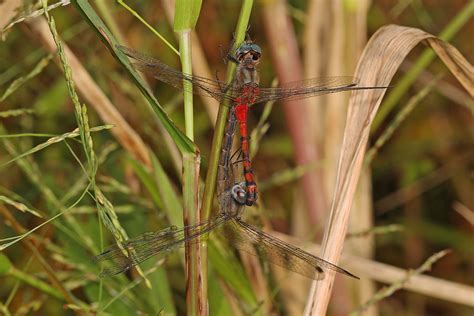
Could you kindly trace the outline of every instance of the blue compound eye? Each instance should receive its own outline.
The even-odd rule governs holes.
[[[248,53],[252,48],[251,49],[251,45],[245,44],[241,45],[238,49],[237,48],[236,55],[240,55]]]
[[[262,53],[262,51],[259,45],[253,43],[249,43],[245,42],[237,49],[235,54],[237,58],[248,53],[253,53],[254,56],[259,56],[256,58],[254,57],[254,60],[257,60],[260,56]]]

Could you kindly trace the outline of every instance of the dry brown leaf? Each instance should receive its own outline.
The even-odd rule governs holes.
[[[1,2],[0,5],[0,29],[3,29],[8,23],[10,21],[16,16],[16,11],[21,7],[22,3],[22,1],[16,0],[6,0],[8,1]]]
[[[341,253],[347,228],[350,211],[362,166],[371,124],[386,90],[364,90],[354,91],[351,96],[341,155],[339,161],[335,192],[331,206],[331,212],[324,238],[322,255],[324,259],[337,264]],[[382,28],[374,34],[368,43],[360,60],[355,74],[365,86],[389,86],[392,78],[402,62],[413,47],[423,41],[431,47],[472,97],[474,91],[473,76],[473,67],[459,52],[456,48],[430,34],[418,29],[394,25],[390,25]],[[324,280],[314,282],[311,289],[305,312],[306,315],[325,315],[335,274],[328,274]]]

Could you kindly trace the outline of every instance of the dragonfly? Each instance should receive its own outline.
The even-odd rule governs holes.
[[[124,272],[154,256],[165,257],[172,251],[184,246],[186,242],[193,242],[207,239],[208,235],[215,232],[223,237],[234,247],[258,257],[264,257],[270,262],[312,279],[323,279],[328,269],[355,278],[359,278],[348,271],[331,263],[287,243],[243,221],[241,216],[246,206],[246,196],[248,192],[245,188],[245,181],[235,184],[233,165],[230,161],[230,152],[236,124],[236,115],[235,110],[231,109],[225,131],[225,135],[219,163],[217,194],[221,213],[213,219],[206,222],[181,228],[174,226],[155,232],[148,232],[127,241],[119,245],[113,245],[94,258],[97,263],[104,263],[105,269],[101,272],[101,276],[111,276]]]
[[[239,128],[241,139],[241,146],[243,170],[243,175],[246,183],[245,187],[247,192],[245,204],[251,206],[257,201],[258,191],[253,172],[250,156],[249,135],[247,125],[249,107],[255,104],[273,101],[305,98],[344,91],[387,88],[385,87],[368,87],[358,86],[358,80],[353,77],[344,76],[330,77],[323,77],[282,84],[278,87],[259,87],[260,80],[257,68],[262,56],[262,48],[250,40],[245,40],[236,50],[234,54],[228,54],[227,59],[237,64],[237,70],[235,78],[230,84],[226,84],[218,79],[213,79],[186,74],[167,65],[155,58],[123,46],[117,46],[121,51],[134,60],[133,64],[136,69],[151,76],[160,81],[182,90],[184,81],[192,83],[192,93],[212,97],[221,102],[225,100],[230,101],[231,107],[235,109],[235,113]]]

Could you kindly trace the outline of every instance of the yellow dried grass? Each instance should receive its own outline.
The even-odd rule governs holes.
[[[386,90],[360,90],[353,92],[351,96],[341,155],[339,160],[336,185],[331,205],[331,212],[324,238],[322,255],[324,259],[337,264],[341,254],[355,191],[362,167],[371,124],[376,114]],[[409,52],[419,43],[423,42],[431,47],[471,96],[474,94],[473,73],[473,67],[459,52],[456,48],[432,35],[418,29],[393,25],[389,25],[376,32],[368,43],[358,64],[355,76],[359,78],[366,86],[388,86],[395,73]],[[323,280],[313,282],[304,315],[325,315],[334,281],[334,275],[330,274]]]

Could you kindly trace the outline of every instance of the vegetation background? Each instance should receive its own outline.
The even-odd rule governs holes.
[[[141,266],[149,281],[145,281],[135,271],[113,278],[99,279],[100,268],[90,260],[106,245],[113,243],[113,235],[104,229],[97,212],[118,214],[116,236],[134,236],[182,222],[182,156],[163,124],[75,6],[68,4],[51,10],[60,39],[78,59],[68,59],[81,102],[76,103],[58,58],[51,53],[45,16],[9,23],[42,8],[35,2],[4,1],[0,6],[3,40],[0,46],[0,235],[3,247],[0,256],[0,315],[60,315],[98,313],[121,315],[186,313],[186,287],[181,250],[171,255],[165,263],[151,259]],[[408,286],[385,265],[375,272],[384,282],[354,266],[349,259],[340,264],[363,279],[359,282],[338,277],[329,308],[329,315],[347,315],[350,311],[373,315],[471,315],[474,307],[473,186],[473,99],[438,58],[424,62],[426,46],[418,45],[408,56],[397,73],[374,122],[370,138],[370,153],[352,213],[346,250],[352,254],[403,269],[417,269],[431,255],[446,248],[452,251],[430,267],[429,280],[420,278]],[[286,81],[329,75],[352,75],[366,40],[382,26],[396,24],[418,28],[449,41],[472,65],[474,53],[473,37],[473,1],[408,0],[392,1],[255,1],[249,23],[249,36],[262,47],[263,57],[259,67],[262,86],[271,86],[275,79]],[[254,167],[261,193],[258,206],[247,210],[246,219],[273,231],[299,237],[291,242],[321,242],[332,194],[345,121],[348,92],[340,95],[307,100],[300,105],[286,104],[257,105],[250,110]],[[307,301],[309,280],[279,269],[256,263],[220,244],[209,248],[209,308],[211,315],[245,314],[301,314]],[[227,66],[222,60],[229,49],[242,5],[240,1],[203,1],[193,39],[193,70],[201,76],[224,78]],[[101,18],[123,44],[153,56],[180,70],[179,57],[122,5],[113,1],[90,2]],[[194,98],[194,141],[201,153],[200,179],[203,185],[210,155],[218,104],[209,98]],[[128,4],[175,47],[179,46],[171,21],[173,5],[168,1],[143,1]],[[148,78],[156,97],[177,127],[185,131],[182,92]],[[370,300],[387,283],[407,288]],[[431,292],[449,292],[443,298],[419,289],[424,286],[440,286]],[[471,295],[471,301],[459,302],[462,296]],[[382,137],[382,146],[373,146]]]

